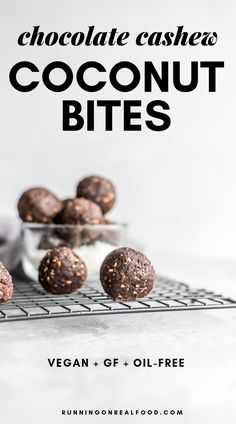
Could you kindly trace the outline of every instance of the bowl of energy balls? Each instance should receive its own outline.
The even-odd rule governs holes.
[[[62,200],[46,188],[40,187],[33,187],[23,192],[18,201],[18,210],[22,223],[23,252],[22,259],[23,270],[30,279],[38,281],[38,267],[42,260],[50,249],[60,248],[71,249],[86,265],[87,276],[90,280],[98,277],[101,264],[104,258],[113,250],[126,244],[126,229],[128,225],[109,221],[107,215],[115,204],[116,198],[116,190],[114,184],[108,179],[98,176],[90,176],[81,180],[77,185],[75,197]]]
[[[149,259],[142,253],[129,247],[124,247],[126,243],[126,229],[127,225],[109,221],[106,214],[112,209],[116,199],[116,191],[112,182],[105,178],[97,176],[89,176],[80,181],[77,187],[76,197],[62,200],[46,188],[34,187],[24,191],[18,202],[18,209],[19,215],[22,220],[23,253],[22,262],[24,272],[29,278],[39,282],[45,291],[56,295],[73,293],[78,290],[89,280],[99,280],[105,292],[114,300],[132,300],[146,296],[153,288],[155,281],[155,271]],[[4,294],[10,298],[10,285],[8,292]],[[4,286],[6,292],[8,288]]]

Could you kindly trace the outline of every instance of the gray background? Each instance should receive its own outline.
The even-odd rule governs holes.
[[[63,197],[73,195],[76,182],[85,175],[95,173],[110,177],[117,186],[119,194],[117,205],[112,214],[113,218],[130,222],[132,235],[140,239],[153,259],[157,261],[161,252],[218,257],[235,257],[235,218],[236,214],[235,177],[235,86],[234,82],[235,52],[234,44],[235,28],[234,21],[235,3],[231,1],[165,1],[126,1],[112,2],[103,0],[98,2],[65,1],[24,1],[1,2],[1,48],[2,52],[0,73],[1,103],[1,137],[0,178],[2,182],[1,197],[1,214],[14,214],[16,201],[20,192],[31,185],[44,185]],[[119,60],[130,60],[142,68],[143,61],[181,60],[184,81],[188,82],[190,73],[189,62],[193,60],[225,60],[225,68],[217,71],[217,93],[207,93],[207,70],[200,70],[198,88],[193,92],[185,94],[175,91],[170,79],[170,93],[155,92],[144,95],[142,84],[134,91],[125,95],[115,91],[109,84],[101,91],[93,95],[82,91],[75,82],[66,92],[56,94],[46,89],[42,84],[31,93],[20,93],[13,89],[8,81],[9,70],[17,61],[26,60],[34,62],[41,70],[53,60],[65,60],[75,71],[81,63],[90,59],[99,61],[109,68]],[[122,132],[122,114],[115,113],[115,130],[111,133],[103,131],[103,118],[101,112],[97,114],[97,130],[93,133],[84,131],[72,132],[62,132],[62,99],[74,99],[83,102],[87,99],[143,99],[144,107],[149,100],[162,99],[170,103],[172,124],[168,131],[157,133],[143,127],[143,132]],[[20,32],[31,30],[33,25],[39,25],[44,32],[85,31],[88,25],[95,25],[97,30],[109,30],[114,27],[131,33],[131,39],[126,47],[21,47],[16,43]],[[187,31],[217,31],[219,39],[215,47],[136,47],[133,36],[142,31],[171,31],[178,25],[184,25]]]

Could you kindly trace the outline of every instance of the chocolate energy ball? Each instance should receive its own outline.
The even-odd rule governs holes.
[[[45,290],[54,294],[66,294],[71,293],[80,288],[83,284],[87,277],[87,269],[85,264],[69,247],[57,247],[48,251],[42,260],[39,266],[39,281]]]
[[[57,232],[60,237],[68,244],[72,247],[79,246],[82,244],[86,244],[99,237],[100,230],[91,230],[87,228],[83,228],[79,227],[79,226],[88,224],[90,225],[103,224],[104,220],[102,212],[100,207],[95,203],[84,198],[77,198],[75,199],[68,200],[64,203],[64,207],[60,215],[60,222],[63,224],[78,226],[79,228],[71,227],[59,228]]]
[[[11,299],[13,292],[13,287],[12,278],[10,274],[1,262],[0,263],[0,303],[3,303]]]
[[[62,208],[62,202],[52,193],[44,188],[36,187],[28,190],[23,193],[20,198],[18,202],[18,209],[19,215],[22,220],[27,222],[46,223],[51,223],[56,215],[57,215]]]
[[[83,197],[88,199],[98,204],[102,210],[103,214],[107,213],[112,207],[115,201],[116,197],[116,192],[113,183],[109,180],[102,177],[96,176],[85,177],[82,181],[80,181],[77,187],[77,197]]]
[[[105,292],[114,300],[134,300],[145,296],[152,290],[155,280],[155,271],[150,261],[144,254],[127,247],[123,247],[112,251],[104,260],[100,269],[100,279]]]
[[[75,225],[80,224],[80,225],[89,224],[100,224],[104,222],[103,214],[100,207],[95,203],[91,201],[81,197],[75,199],[67,200],[61,213],[61,224]]]

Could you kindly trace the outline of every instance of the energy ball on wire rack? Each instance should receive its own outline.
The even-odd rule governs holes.
[[[6,302],[11,299],[13,292],[13,287],[12,278],[10,274],[2,263],[1,261],[0,264],[0,303],[2,303]]]
[[[145,296],[152,290],[155,280],[155,271],[149,259],[143,254],[133,249],[126,247],[118,248],[107,255],[102,264],[100,270],[100,279],[105,292],[114,300],[134,300]]]
[[[96,176],[89,176],[80,181],[77,187],[77,197],[83,197],[88,199],[98,204],[102,210],[103,214],[107,213],[111,209],[114,204],[116,197],[116,192],[113,183],[109,180],[102,177]]]
[[[42,260],[39,266],[39,281],[45,290],[54,294],[68,294],[73,292],[80,288],[81,288],[87,277],[87,269],[85,264],[69,247],[57,247],[48,251]]]
[[[62,208],[62,203],[53,193],[48,190],[44,188],[38,187],[34,187],[24,192],[21,196],[18,202],[18,209],[19,215],[22,220],[27,222],[46,223],[52,223],[55,216],[59,213]]]

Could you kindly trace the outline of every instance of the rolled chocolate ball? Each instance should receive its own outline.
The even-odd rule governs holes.
[[[19,215],[22,220],[27,222],[46,223],[51,223],[56,215],[59,213],[62,208],[62,202],[52,193],[44,188],[36,187],[28,190],[23,193],[20,198],[18,202],[18,209]]]
[[[155,271],[149,259],[143,254],[133,249],[127,247],[123,247],[115,250],[106,256],[100,268],[100,279],[105,292],[114,300],[134,300],[145,296],[152,290],[155,280]]]
[[[10,274],[2,263],[1,261],[0,264],[0,303],[2,303],[6,302],[11,299],[13,292],[13,287],[12,278]]]
[[[100,233],[100,229],[96,229],[83,228],[80,226],[88,224],[89,225],[103,224],[104,220],[102,212],[99,206],[93,202],[83,198],[79,198],[75,199],[70,199],[66,201],[58,219],[61,224],[73,225],[73,227],[58,228],[57,233],[60,238],[64,240],[65,243],[71,247],[77,247],[83,244],[87,244],[99,237]]]
[[[99,205],[102,210],[103,214],[107,213],[113,206],[116,198],[116,192],[113,183],[109,180],[102,177],[96,176],[89,176],[80,181],[77,187],[77,197],[83,197],[94,202]]]
[[[57,247],[48,251],[42,260],[39,266],[39,281],[45,290],[54,294],[67,294],[73,292],[81,287],[87,278],[87,269],[85,264],[69,247]]]
[[[104,222],[103,214],[100,207],[95,203],[91,201],[81,197],[81,198],[72,199],[65,202],[64,207],[61,213],[60,218],[62,224],[74,225],[78,225],[91,224],[91,225],[100,224]]]

